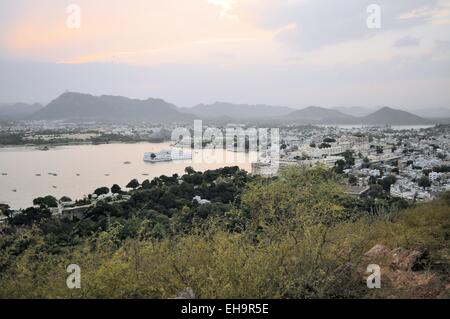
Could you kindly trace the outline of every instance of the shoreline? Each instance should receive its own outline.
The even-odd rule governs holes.
[[[17,148],[33,148],[40,151],[47,151],[45,150],[40,150],[37,148],[43,148],[47,147],[50,151],[53,148],[65,146],[74,146],[95,145],[122,144],[141,144],[145,143],[152,144],[161,144],[170,142],[170,140],[165,141],[156,142],[152,141],[131,141],[127,142],[121,141],[111,141],[102,143],[86,142],[77,142],[46,144],[18,144],[4,145],[0,145],[0,149]]]

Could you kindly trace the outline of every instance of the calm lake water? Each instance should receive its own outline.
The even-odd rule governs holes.
[[[406,130],[417,130],[431,128],[435,126],[436,125],[393,125],[391,126],[378,126],[381,128],[389,128],[393,130],[399,131]],[[318,126],[325,127],[335,127],[343,129],[358,129],[370,127],[378,127],[376,126],[357,124],[351,125],[353,124],[346,124],[344,125],[320,125]]]
[[[193,160],[156,163],[145,163],[142,156],[146,152],[156,152],[166,149],[170,149],[170,145],[166,143],[140,143],[138,144],[116,144],[64,146],[53,148],[47,151],[40,151],[31,147],[0,148],[0,202],[8,204],[15,209],[30,207],[34,198],[47,195],[52,195],[58,198],[68,196],[73,199],[80,199],[85,195],[93,192],[96,188],[104,186],[110,187],[114,184],[119,184],[123,189],[131,179],[136,178],[141,181],[163,175],[183,174],[185,167],[192,166],[195,170],[202,171],[228,166],[238,166],[247,171],[251,171],[251,162],[256,160],[256,153],[247,154],[228,151],[207,149],[193,152]]]

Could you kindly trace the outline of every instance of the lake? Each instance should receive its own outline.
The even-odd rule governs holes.
[[[324,127],[336,127],[342,129],[357,129],[368,128],[372,127],[375,128],[390,129],[398,131],[407,130],[417,130],[431,128],[436,126],[434,125],[397,125],[385,126],[381,125],[379,126],[373,125],[353,124],[349,124],[331,125],[325,124],[323,125],[319,125],[317,126]]]
[[[31,147],[0,148],[0,203],[8,204],[15,209],[30,207],[34,198],[51,194],[57,198],[68,196],[73,199],[81,199],[85,195],[93,192],[96,188],[104,186],[110,187],[115,183],[124,188],[132,178],[136,178],[141,181],[163,175],[183,174],[185,167],[191,166],[196,170],[201,171],[220,168],[226,166],[238,166],[250,172],[252,162],[256,160],[256,153],[237,153],[232,151],[207,149],[193,152],[193,160],[156,163],[147,163],[143,161],[143,153],[148,152],[156,152],[166,149],[170,149],[170,143],[152,143],[118,144],[63,146],[52,148],[47,151],[41,151]]]

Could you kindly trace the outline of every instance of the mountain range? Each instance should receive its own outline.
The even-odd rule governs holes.
[[[408,112],[388,107],[384,107],[367,114],[357,107],[341,107],[330,109],[317,106],[312,106],[302,109],[298,109],[282,106],[235,104],[223,102],[217,102],[213,104],[200,104],[190,108],[180,108],[161,99],[150,98],[145,100],[133,99],[120,96],[112,96],[108,95],[96,96],[81,93],[67,92],[58,97],[47,105],[18,103],[14,104],[0,104],[0,119],[13,120],[23,119],[34,120],[102,120],[120,121],[137,120],[164,123],[171,122],[188,123],[196,119],[202,119],[206,121],[223,123],[238,122],[256,122],[269,121],[277,123],[310,124],[356,124],[379,125],[407,125],[434,124],[433,121]]]
[[[33,104],[21,103],[12,103],[10,104],[4,103],[0,105],[0,119],[11,120],[17,120],[31,116],[34,113],[43,108],[43,106],[37,103]]]
[[[156,99],[150,98],[146,100],[131,99],[126,97],[105,95],[101,96],[96,96],[85,94],[68,92],[63,94],[51,102],[45,107],[37,111],[31,115],[30,119],[43,120],[73,119],[80,120],[146,120],[156,122],[188,121],[192,121],[195,117],[189,114],[183,114],[175,105],[168,103],[161,99]]]

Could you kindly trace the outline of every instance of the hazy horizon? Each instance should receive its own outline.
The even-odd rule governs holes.
[[[366,10],[373,1],[343,1],[331,4],[324,0],[213,0],[123,1],[62,1],[46,0],[38,2],[21,0],[0,3],[0,101],[8,103],[21,102],[46,104],[67,90],[98,95],[116,95],[142,99],[150,97],[161,98],[180,107],[189,107],[221,101],[239,104],[263,104],[302,108],[312,105],[333,108],[338,106],[391,107],[410,111],[429,108],[450,108],[450,0],[379,1],[381,24],[379,29],[368,28],[366,22],[370,14]],[[73,12],[66,11],[73,2],[81,9],[79,28],[69,28],[66,22]]]
[[[383,105],[377,106],[333,106],[313,105],[303,106],[281,105],[274,105],[262,103],[234,103],[230,101],[215,101],[208,103],[200,103],[188,106],[182,106],[174,104],[178,108],[187,110],[195,108],[197,106],[203,105],[212,106],[218,104],[242,105],[259,107],[260,106],[285,108],[289,108],[293,110],[300,110],[312,107],[316,107],[339,111],[344,114],[360,117],[368,115],[385,107],[407,111],[425,118],[443,118],[450,117],[450,108],[429,108],[407,109],[399,107]],[[0,108],[3,106],[25,103],[23,104],[39,104],[44,107],[61,95],[59,95],[47,103],[39,102],[25,102],[21,101],[9,102],[4,102],[0,101]],[[100,96],[105,94],[98,95],[82,92],[77,92],[67,91],[61,94],[67,93],[86,94],[94,96]],[[159,97],[136,98],[125,96],[122,97],[133,99],[145,100],[149,98],[157,98]],[[172,103],[170,101],[165,100],[165,102]],[[110,95],[113,96],[121,96],[119,95]]]

